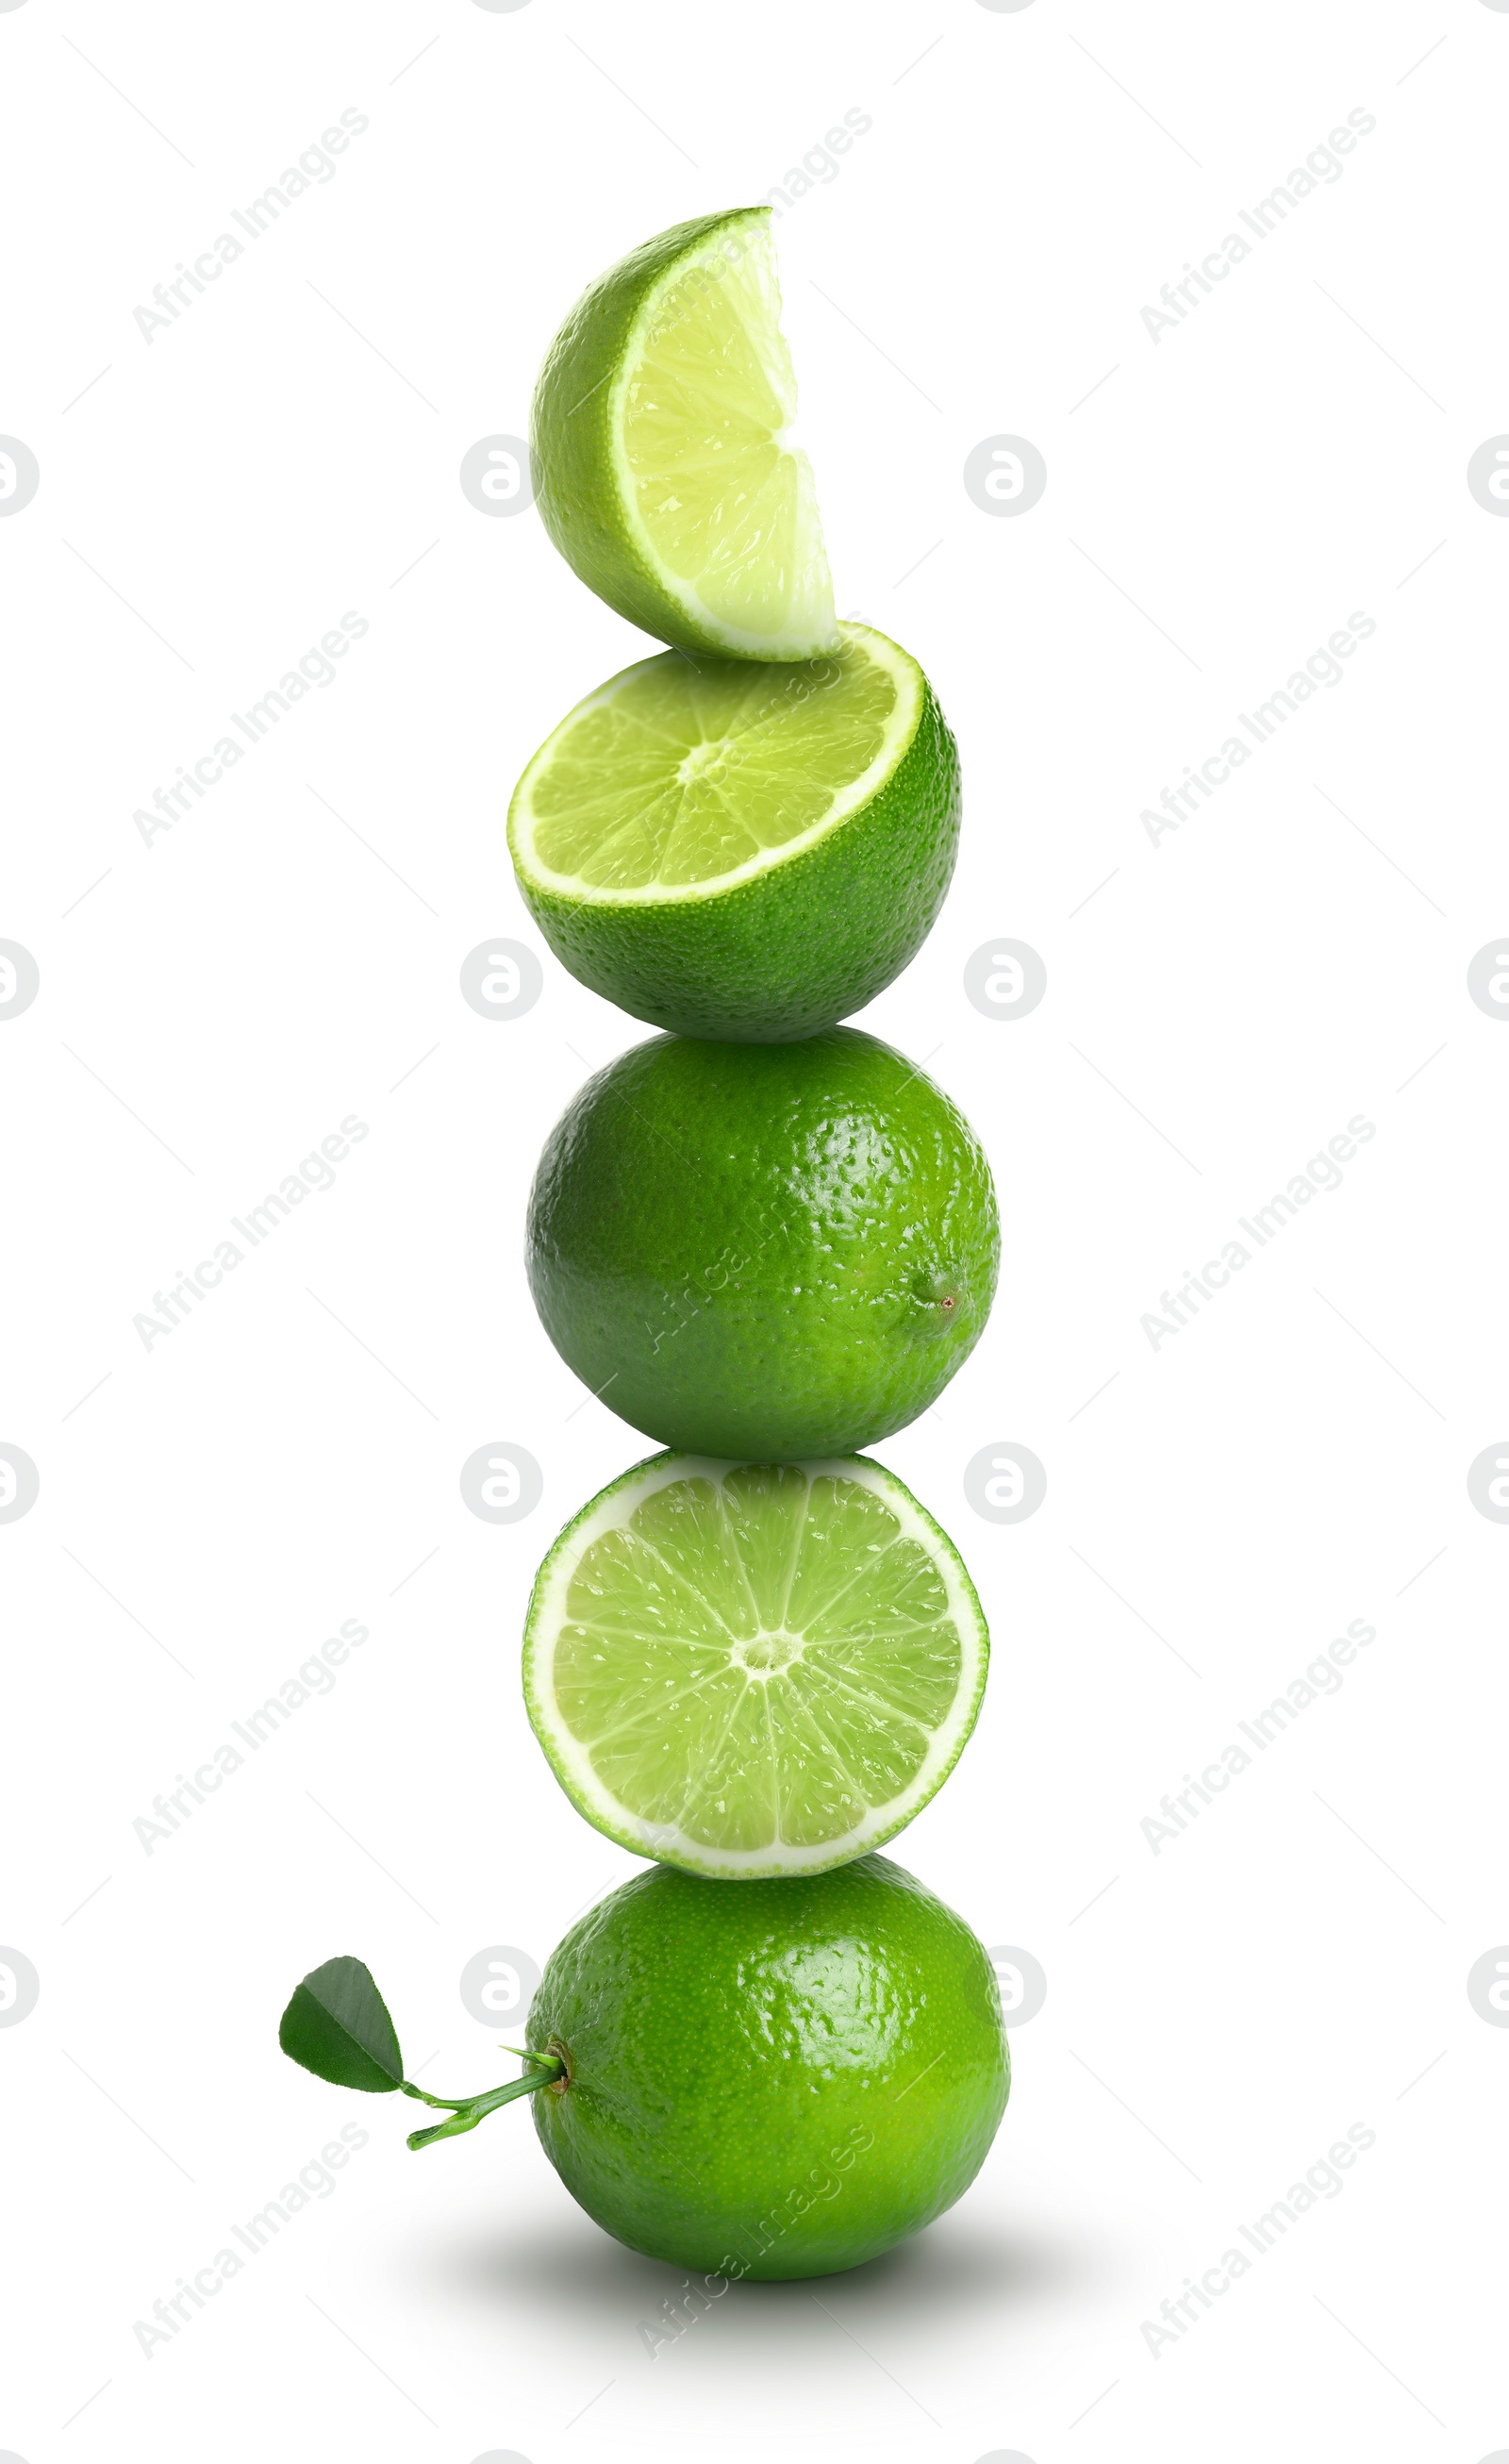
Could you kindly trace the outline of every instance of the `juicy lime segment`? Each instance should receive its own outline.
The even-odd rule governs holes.
[[[802,848],[873,795],[913,734],[924,693],[920,671],[884,636],[864,627],[845,627],[842,645],[833,656],[790,670],[667,653],[624,671],[574,710],[536,757],[518,785],[509,823],[516,861],[541,887],[606,901],[682,900],[690,891],[727,889]]]
[[[768,206],[712,214],[675,227],[639,247],[589,287],[555,338],[540,372],[530,420],[536,503],[550,536],[581,580],[632,623],[688,650],[771,661],[807,660],[836,644],[832,591],[810,464],[788,437],[797,404],[791,356],[779,330],[779,295]]]
[[[537,1577],[526,1630],[523,1683],[531,1720],[562,1786],[588,1820],[630,1850],[710,1877],[739,1878],[814,1872],[843,1864],[894,1835],[940,1787],[972,1730],[984,1686],[989,1641],[980,1605],[952,1545],[897,1479],[865,1459],[760,1466],[671,1454],[650,1460],[603,1491],[561,1535]]]
[[[795,372],[779,325],[779,289],[768,220],[742,216],[678,262],[645,303],[622,372],[619,435],[625,504],[646,558],[684,599],[692,623],[732,646],[793,644],[783,654],[798,657],[834,635],[833,599],[812,474],[805,454],[783,441],[798,410]]]

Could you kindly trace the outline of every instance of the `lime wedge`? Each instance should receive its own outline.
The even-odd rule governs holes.
[[[523,1670],[528,1715],[563,1790],[589,1822],[632,1852],[706,1876],[735,1880],[820,1871],[845,1863],[895,1835],[941,1787],[973,1727],[985,1683],[989,1637],[978,1599],[952,1544],[895,1476],[862,1456],[802,1464],[756,1465],[668,1453],[650,1458],[605,1489],[562,1532],[538,1573],[526,1623]]]
[[[783,668],[668,652],[626,670],[577,706],[529,763],[512,798],[508,833],[520,888],[551,947],[578,978],[634,1015],[687,1034],[717,1040],[780,1041],[809,1035],[864,1006],[901,972],[931,926],[951,875],[960,822],[956,745],[921,668],[897,645],[867,626],[843,625],[832,655]]]
[[[536,501],[550,536],[582,581],[633,623],[681,648],[761,660],[805,660],[836,641],[831,585],[809,463],[785,436],[796,413],[796,378],[778,324],[779,295],[768,206],[714,214],[675,227],[632,253],[589,288],[556,337],[541,370],[532,408],[531,441]]]

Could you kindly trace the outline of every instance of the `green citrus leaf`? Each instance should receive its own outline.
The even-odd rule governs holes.
[[[341,1956],[328,1961],[305,1976],[292,1997],[279,2025],[279,2042],[284,2053],[317,2076],[332,2083],[365,2092],[393,2092],[403,2083],[403,2060],[392,2020],[368,1969],[355,1957]]]

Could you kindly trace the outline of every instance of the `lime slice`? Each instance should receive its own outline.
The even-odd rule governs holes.
[[[760,660],[805,660],[835,643],[832,591],[809,463],[785,438],[796,412],[795,373],[778,325],[779,295],[768,206],[714,214],[677,226],[633,252],[588,289],[550,346],[535,393],[530,434],[536,501],[550,536],[582,581],[634,624],[681,648]]]
[[[576,707],[531,760],[512,798],[508,831],[519,886],[551,947],[578,978],[634,1015],[686,1034],[718,1040],[781,1041],[809,1035],[864,1006],[901,972],[931,926],[952,873],[961,810],[956,745],[921,668],[880,631],[845,624],[831,656],[780,669],[670,652],[625,670]]]
[[[755,1465],[667,1452],[641,1464],[605,1489],[562,1532],[538,1573],[526,1623],[523,1670],[528,1714],[558,1780],[584,1818],[629,1850],[704,1876],[742,1880],[841,1866],[895,1835],[941,1787],[973,1727],[985,1683],[989,1635],[975,1592],[951,1543],[894,1475],[861,1456],[801,1464]]]

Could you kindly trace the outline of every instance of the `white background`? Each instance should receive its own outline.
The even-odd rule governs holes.
[[[9,1671],[0,1940],[35,1963],[41,1999],[0,2041],[7,2138],[1,2445],[33,2463],[157,2455],[609,2456],[1116,2459],[1362,2455],[1466,2464],[1509,2444],[1502,2360],[1506,2035],[1469,2007],[1468,1968],[1505,1939],[1504,1530],[1468,1502],[1467,1465],[1509,1430],[1502,1279],[1505,1025],[1468,1000],[1467,963],[1509,919],[1502,762],[1506,527],[1468,494],[1468,455],[1509,425],[1502,270],[1509,14],[1473,0],[1279,0],[1258,11],[1091,0],[850,6],[267,0],[255,11],[38,0],[0,13],[5,430],[38,457],[35,500],[0,525],[8,846],[1,931],[36,957],[39,997],[3,1029],[8,1258],[2,1437],[39,1465],[39,1502],[0,1532]],[[649,647],[575,582],[534,515],[484,518],[456,479],[477,438],[524,429],[538,358],[581,285],[637,241],[688,214],[762,198],[852,109],[874,125],[776,221],[787,312],[841,607],[890,629],[926,664],[962,743],[968,811],[954,891],[924,953],[864,1022],[929,1067],[985,1137],[1003,1199],[1004,1276],[990,1331],[933,1415],[878,1449],[958,1537],[992,1617],[997,1657],[979,1730],[951,1782],[893,1850],[994,1944],[1030,1947],[1050,1978],[994,2155],[963,2204],[910,2248],[826,2285],[745,2286],[652,2360],[638,2330],[681,2278],[620,2250],[572,2206],[519,2112],[416,2161],[402,2146],[412,2111],[323,2088],[277,2055],[275,2019],[296,1977],[338,1949],[370,1961],[428,2085],[477,2090],[508,2069],[456,1991],[464,1961],[499,1942],[543,1959],[579,1909],[633,1867],[571,1814],[531,1740],[515,1679],[521,1607],[553,1531],[646,1444],[581,1391],[536,1326],[520,1265],[523,1203],[543,1134],[585,1073],[645,1032],[546,964],[538,1004],[511,1023],[466,1007],[457,971],[489,935],[538,945],[511,884],[501,820],[522,761],[578,697]],[[347,1618],[371,1630],[338,1683],[148,1856],[132,1824]],[[350,609],[369,625],[338,671],[173,829],[144,844],[131,817]],[[1345,1681],[1156,1857],[1140,1826],[1354,1618],[1377,1629]],[[371,2143],[261,2257],[148,2360],[132,2328],[353,2118]],[[144,1350],[132,1318],[352,1112],[369,1136],[184,1326]],[[1376,1136],[1190,1326],[1153,1350],[1139,1321],[1358,1112]],[[1359,609],[1376,632],[1197,816],[1154,845],[1138,818]],[[150,342],[132,315],[349,107],[370,120],[336,170]],[[1355,2123],[1377,2144],[1254,2271],[1154,2359],[1140,2330]],[[1357,109],[1377,127],[1211,297],[1155,343],[1139,314]],[[993,519],[964,494],[965,454],[1001,431],[1032,439],[1050,476],[1029,515]],[[1048,997],[1017,1023],[971,1007],[961,974],[988,934],[1041,952]],[[466,1510],[459,1465],[494,1440],[538,1459],[544,1502],[506,1529]],[[963,1465],[1001,1440],[1041,1456],[1047,1503],[1006,1528],[966,1505]]]

